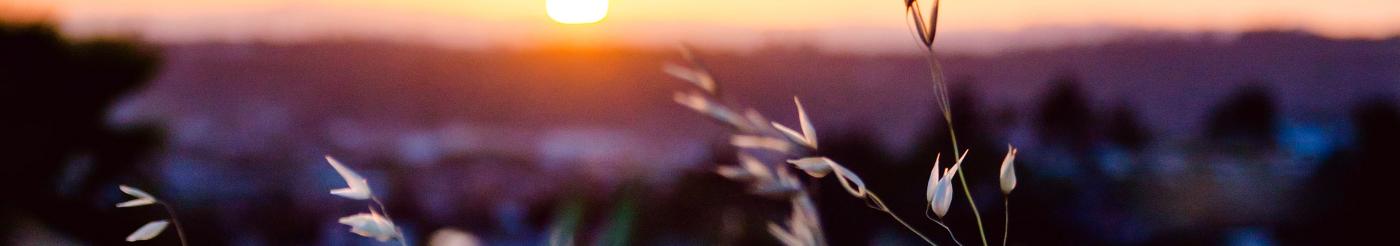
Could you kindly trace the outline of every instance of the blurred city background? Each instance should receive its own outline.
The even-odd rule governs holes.
[[[950,244],[941,228],[922,217],[923,192],[935,154],[952,152],[925,62],[900,1],[612,1],[608,18],[593,24],[565,25],[549,20],[542,1],[132,1],[42,0],[0,2],[0,134],[5,198],[0,199],[0,240],[9,245],[116,245],[139,224],[164,215],[159,209],[114,208],[124,197],[117,184],[138,186],[173,204],[195,245],[376,245],[335,220],[365,206],[326,193],[345,184],[321,157],[331,155],[364,174],[413,244],[422,244],[436,229],[457,228],[493,245],[541,245],[552,227],[575,227],[577,243],[592,245],[776,245],[763,224],[786,215],[786,203],[746,194],[743,186],[713,173],[714,167],[736,162],[726,129],[672,101],[672,93],[689,87],[661,71],[663,63],[684,62],[675,46],[689,44],[720,81],[726,100],[753,107],[778,122],[797,122],[790,97],[800,96],[822,137],[823,154],[853,169],[899,213],[941,244]],[[964,168],[992,242],[1000,242],[1003,208],[995,176],[1008,144],[1021,148],[1016,167],[1021,180],[1010,204],[1010,245],[1319,245],[1369,242],[1386,236],[1381,216],[1398,204],[1388,199],[1386,176],[1397,171],[1391,152],[1400,146],[1400,3],[1384,1],[1007,1],[945,1],[937,44],[947,74],[960,145],[972,151]],[[860,200],[848,197],[833,179],[812,180],[828,238],[835,245],[920,244],[918,238]],[[947,220],[963,243],[977,244],[976,224],[964,201],[955,201]],[[168,234],[140,245],[172,245],[178,241]]]

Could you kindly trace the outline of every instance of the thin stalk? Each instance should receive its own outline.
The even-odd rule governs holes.
[[[952,238],[953,239],[953,243],[958,243],[958,246],[962,246],[962,242],[958,242],[958,236],[953,236],[953,230],[952,228],[948,228],[948,225],[944,225],[944,222],[940,221],[937,221],[937,219],[935,219],[934,224],[938,224],[938,226],[944,226],[944,230],[945,228],[947,232],[948,230],[948,238]]]
[[[959,246],[963,246],[953,233],[950,228],[940,221],[932,217],[928,213],[931,209],[931,204],[926,206],[924,213],[925,217],[930,220],[938,224],[944,228],[948,233],[951,239]]]
[[[959,153],[961,153],[958,147],[956,135],[954,129],[946,85],[942,78],[942,70],[935,56],[934,50],[930,47],[927,56],[931,71],[941,106],[941,109],[948,127],[953,149],[954,159],[957,160],[962,158]],[[978,209],[971,194],[966,181],[966,176],[961,167],[957,171],[957,177],[962,186],[964,193],[977,221],[979,234],[982,240],[983,246],[988,246],[988,244],[982,220]]]
[[[1005,208],[1004,214],[1005,220],[1004,224],[1003,246],[1006,246],[1009,236],[1009,196],[1004,196],[1004,210]]]
[[[187,240],[184,232],[180,222],[176,214],[171,206],[161,200],[156,202],[163,207],[166,211],[170,217],[174,225],[179,239],[182,246],[188,246]]]
[[[867,191],[867,195],[878,207],[877,209],[890,215],[892,218],[925,241],[930,245],[936,246],[937,244],[900,218],[900,217],[890,210],[878,196],[875,193]]]
[[[394,221],[387,210],[387,207],[375,196],[370,196],[372,202],[376,204],[379,208],[380,212],[384,215],[385,219],[389,221]],[[402,230],[395,224],[395,235],[402,246],[407,246],[406,238],[404,235]]]

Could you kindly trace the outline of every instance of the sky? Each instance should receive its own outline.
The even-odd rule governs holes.
[[[342,37],[402,40],[471,48],[530,47],[545,45],[603,45],[665,47],[678,43],[746,49],[774,45],[800,43],[827,49],[865,51],[914,49],[901,0],[612,0],[607,18],[596,24],[566,25],[553,22],[546,16],[544,0],[73,0],[0,0],[0,4],[36,9],[59,20],[67,32],[83,35],[134,33],[154,40],[170,42],[226,41],[290,41]],[[1019,44],[1072,43],[1112,36],[1114,30],[1142,30],[1176,32],[1234,32],[1263,29],[1305,30],[1336,38],[1385,38],[1400,34],[1400,0],[1177,0],[1171,1],[1115,0],[945,0],[940,22],[940,44],[976,50],[993,50]]]

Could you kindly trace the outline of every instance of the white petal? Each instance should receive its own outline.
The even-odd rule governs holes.
[[[690,62],[694,66],[693,70],[698,71],[698,76],[700,87],[704,88],[712,94],[715,93],[715,85],[717,84],[710,74],[705,70],[702,62],[686,47],[682,46],[680,50],[684,59]]]
[[[940,178],[940,182],[947,182],[951,183],[951,181],[958,173],[961,163],[957,163],[951,167],[944,170],[944,175]],[[947,181],[942,181],[945,180]]]
[[[157,201],[152,198],[139,198],[117,204],[116,207],[123,208],[130,207],[134,207],[148,205],[153,204]]]
[[[762,114],[752,109],[747,109],[744,114],[745,118],[751,126],[755,127],[754,131],[765,131],[768,129],[759,129],[765,126],[771,124]]]
[[[124,193],[140,199],[154,199],[153,196],[139,189],[124,185],[119,185],[119,189]]]
[[[790,212],[788,224],[795,229],[792,231],[797,231],[796,228],[800,228],[802,224],[806,219],[805,213],[801,209],[798,202],[792,202]]]
[[[334,189],[329,193],[336,195],[352,199],[361,200],[365,200],[370,198],[372,193],[365,179],[350,169],[328,155],[324,157],[328,162],[346,182],[348,187],[346,188]]]
[[[791,231],[793,236],[800,240],[806,245],[815,245],[815,235],[809,228],[810,228],[806,223],[805,216],[800,215],[801,213],[797,211],[794,211],[789,224],[792,228]]]
[[[937,215],[941,218],[946,214],[953,198],[952,180],[958,173],[962,160],[964,160],[968,152],[965,150],[963,154],[955,164],[950,168],[944,170],[944,174],[937,182],[933,197],[934,198],[931,205],[936,215]]]
[[[744,170],[757,178],[765,179],[769,179],[773,178],[772,174],[769,170],[767,166],[755,158],[746,154],[740,154],[738,157],[742,166],[743,166]]]
[[[797,176],[793,175],[788,169],[784,168],[780,168],[777,172],[777,182],[783,187],[790,189],[801,189],[801,185],[800,181]]]
[[[688,67],[683,66],[668,62],[668,63],[663,64],[662,70],[673,77],[680,79],[685,80],[689,82],[696,83],[697,74],[698,72]]]
[[[830,162],[832,168],[835,172],[840,183],[851,195],[858,197],[865,197],[867,191],[862,180],[852,172],[845,168],[834,162]]]
[[[148,240],[157,236],[162,233],[169,223],[165,220],[156,220],[148,223],[140,227],[126,238],[126,242],[131,242]]]
[[[359,189],[351,187],[349,188],[340,188],[331,190],[330,193],[331,194],[351,199],[364,200],[369,198],[371,193],[366,189]],[[354,182],[353,180],[349,182]],[[363,183],[363,181],[360,182]]]
[[[722,105],[713,102],[700,93],[696,92],[682,93],[684,92],[676,92],[673,97],[676,102],[715,119],[745,131],[752,129],[747,120]]]
[[[768,137],[745,135],[734,135],[731,139],[730,143],[737,147],[742,148],[765,149],[783,153],[788,153],[791,149],[791,145],[784,140]]]
[[[1011,146],[1002,163],[1000,170],[1000,186],[1004,194],[1009,194],[1015,187],[1017,182],[1015,172],[1014,165],[1013,163],[1018,150]]]
[[[739,181],[746,181],[754,179],[754,175],[753,175],[744,169],[730,166],[720,166],[715,169],[716,173],[729,179]]]
[[[787,160],[787,162],[792,164],[804,171],[812,177],[821,178],[832,172],[832,166],[834,165],[834,161],[824,157],[810,157],[794,160]]]
[[[759,179],[751,188],[750,192],[758,195],[779,198],[786,198],[801,189],[801,184],[797,177],[791,174],[787,168],[778,168],[774,179]]]
[[[453,228],[443,228],[445,229],[440,229],[433,233],[429,240],[428,246],[478,246],[482,244],[479,238],[469,233]]]
[[[663,71],[674,77],[687,81],[699,87],[712,94],[715,93],[715,81],[704,71],[674,64],[668,63],[663,66]]]
[[[937,216],[941,218],[945,216],[951,204],[951,200],[953,199],[952,192],[953,194],[951,179],[946,177],[940,179],[935,188],[934,187],[935,192],[933,196],[933,200],[931,206]]]
[[[790,128],[775,122],[770,123],[774,128],[778,130],[792,141],[806,146],[811,148],[815,148],[811,142],[802,134]]]
[[[338,219],[338,223],[352,226],[360,226],[367,223],[372,220],[372,216],[367,213],[361,213],[353,215],[347,216]]]
[[[676,92],[673,96],[673,100],[696,111],[707,114],[709,113],[709,102],[704,97],[694,93]]]
[[[944,174],[940,177],[943,179],[947,179],[951,180],[953,176],[955,176],[958,172],[961,163],[958,163],[949,168],[944,169]]]
[[[774,223],[770,222],[767,225],[768,231],[784,245],[789,246],[800,246],[804,245],[800,239],[785,230],[780,226]]]
[[[126,194],[137,198],[132,200],[131,200],[117,204],[116,206],[120,208],[141,206],[153,204],[158,201],[151,195],[139,189],[132,187],[124,185],[119,185],[119,190]]]
[[[967,156],[969,150],[964,150],[963,154],[960,156],[953,166],[945,171],[944,176],[949,178],[959,171],[960,171],[960,166],[963,161]]]
[[[809,118],[805,112],[804,108],[797,97],[793,98],[799,114],[800,126],[802,129],[804,136],[808,143],[813,149],[817,149],[817,136],[813,126]]]
[[[350,232],[366,237],[373,238],[382,242],[387,241],[396,237],[397,233],[396,229],[392,222],[380,216],[376,213],[362,213],[340,218],[338,222],[352,227]]]
[[[939,179],[939,175],[941,154],[937,154],[935,159],[935,163],[929,175],[928,183],[926,187],[926,199],[930,204],[933,202],[933,198],[936,184]]]

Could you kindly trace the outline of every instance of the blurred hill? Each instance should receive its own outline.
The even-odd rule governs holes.
[[[341,147],[374,146],[396,153],[414,139],[439,131],[455,131],[459,148],[498,148],[523,154],[537,152],[551,136],[582,134],[617,136],[619,145],[637,149],[631,154],[670,153],[694,147],[692,139],[721,139],[715,127],[696,116],[676,112],[681,109],[670,101],[671,92],[686,87],[660,72],[660,64],[680,59],[671,51],[566,48],[526,51],[472,51],[393,43],[330,41],[290,45],[246,44],[193,44],[164,47],[170,64],[146,92],[131,101],[120,118],[158,117],[171,119],[177,145],[201,145],[222,151],[270,151],[277,145],[331,143]],[[1226,37],[1204,34],[1184,37],[1127,39],[1095,45],[1013,51],[991,55],[950,55],[942,60],[955,87],[971,88],[978,102],[1015,120],[1033,115],[1039,91],[1050,89],[1052,78],[1071,74],[1081,80],[1092,110],[1106,112],[1114,108],[1138,112],[1149,132],[1172,138],[1190,137],[1202,128],[1210,107],[1220,103],[1237,87],[1256,86],[1277,97],[1280,113],[1286,121],[1342,124],[1346,113],[1340,110],[1361,98],[1400,96],[1400,38],[1381,40],[1334,40],[1297,32],[1256,32]],[[728,90],[730,99],[754,106],[781,122],[793,120],[788,97],[795,95],[807,100],[818,124],[830,131],[871,127],[886,146],[908,146],[915,130],[928,123],[933,106],[923,59],[917,56],[876,56],[822,53],[802,48],[771,48],[750,53],[700,52]],[[639,157],[642,162],[689,163],[702,157],[698,154],[682,156],[668,155]],[[1013,121],[1011,127],[1025,127],[1026,120]]]

